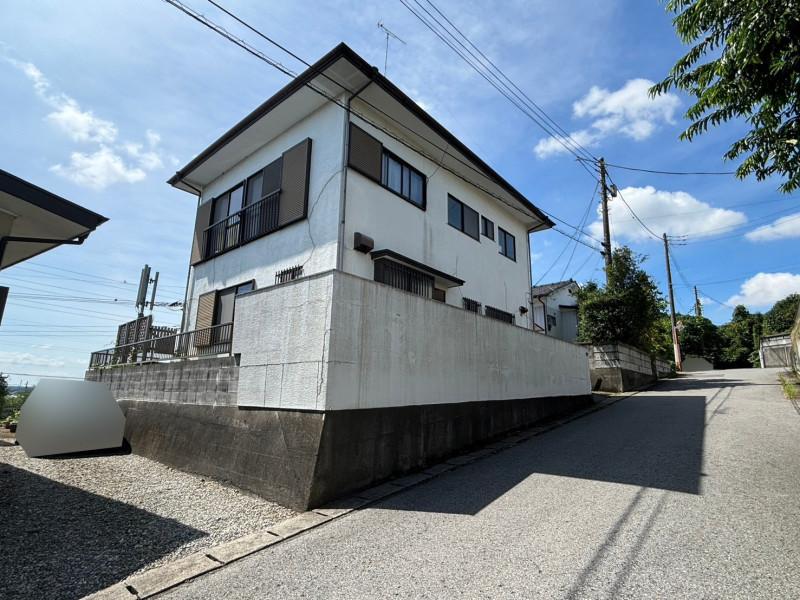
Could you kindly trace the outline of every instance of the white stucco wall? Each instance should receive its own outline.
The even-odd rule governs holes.
[[[234,322],[233,353],[241,355],[237,399],[240,406],[321,410],[325,409],[326,387],[325,372],[327,368],[333,275],[329,272],[245,294],[237,298],[236,317]]]
[[[257,288],[273,285],[276,271],[298,265],[304,265],[304,274],[309,275],[335,268],[340,204],[344,121],[344,113],[339,107],[327,102],[324,106],[292,126],[203,189],[201,201],[208,202],[281,156],[283,152],[307,138],[312,138],[308,209],[308,218],[193,267],[190,274],[187,329],[195,327],[197,297],[208,291],[221,289],[255,279]]]
[[[343,270],[369,279],[373,279],[373,262],[369,256],[352,250],[354,232],[362,232],[375,240],[375,249],[390,249],[438,270],[464,280],[464,286],[447,289],[446,302],[461,307],[463,296],[514,314],[518,325],[532,327],[531,314],[520,315],[519,306],[529,307],[530,290],[530,260],[527,229],[518,211],[506,207],[497,200],[465,182],[353,115],[353,122],[382,142],[385,147],[427,176],[427,207],[424,211],[350,168],[347,180]],[[448,193],[452,195],[495,223],[495,241],[481,235],[477,241],[449,225],[447,219]],[[497,239],[499,226],[515,236],[516,244],[516,263],[500,254]],[[369,118],[379,121],[380,116],[372,114]]]
[[[532,303],[535,322],[540,328],[546,328],[545,309],[547,314],[556,318],[556,325],[548,330],[546,334],[567,341],[574,342],[577,338],[577,315],[575,310],[561,309],[560,306],[577,306],[577,300],[569,286],[565,286],[540,299],[535,297]]]
[[[247,294],[239,299],[234,330],[234,352],[241,354],[238,400],[240,405],[321,410],[338,410],[589,394],[590,388],[587,355],[584,348],[424,298],[342,272],[332,272]]]

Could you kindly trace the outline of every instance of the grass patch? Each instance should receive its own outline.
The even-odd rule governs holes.
[[[784,394],[788,399],[793,400],[800,399],[800,384],[795,377],[788,375],[780,375],[779,377]]]

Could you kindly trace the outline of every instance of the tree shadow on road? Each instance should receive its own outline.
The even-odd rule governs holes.
[[[531,475],[543,474],[625,484],[645,488],[655,488],[691,494],[701,494],[703,445],[706,420],[706,397],[701,395],[648,395],[629,398],[587,417],[574,421],[447,475],[432,483],[425,492],[399,495],[388,498],[380,504],[381,508],[474,515]]]
[[[116,583],[135,571],[172,552],[181,546],[207,534],[171,519],[164,518],[133,506],[84,491],[40,476],[31,472],[0,463],[0,514],[2,518],[2,558],[0,562],[0,597],[17,598],[79,598]]]

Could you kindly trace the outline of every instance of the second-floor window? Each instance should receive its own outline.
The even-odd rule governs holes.
[[[476,240],[479,240],[479,213],[463,203],[459,200],[452,196],[448,196],[448,223]]]
[[[385,149],[382,156],[382,171],[381,184],[410,202],[422,208],[425,206],[425,179],[421,173]]]
[[[500,249],[500,254],[507,257],[512,260],[516,261],[515,237],[498,226],[498,241]]]

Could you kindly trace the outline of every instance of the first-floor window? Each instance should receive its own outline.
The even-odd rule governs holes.
[[[216,304],[214,314],[213,325],[218,325],[233,322],[236,296],[252,291],[254,288],[254,282],[250,281],[245,283],[222,290],[217,293]]]
[[[374,280],[391,286],[429,299],[434,297],[435,290],[434,283],[434,277],[405,265],[389,260],[377,260],[374,266]]]
[[[512,260],[516,261],[516,256],[515,237],[498,226],[498,241],[500,250],[500,254],[507,257]]]

